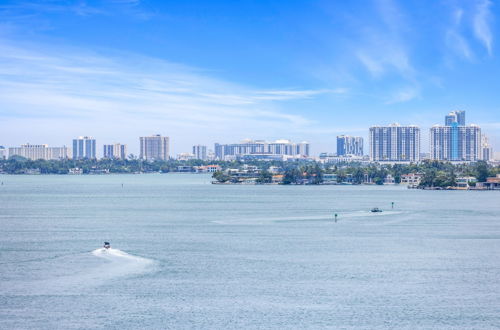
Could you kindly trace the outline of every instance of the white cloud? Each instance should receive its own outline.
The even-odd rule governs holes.
[[[190,143],[207,143],[199,140],[212,136],[231,141],[236,134],[266,138],[269,134],[286,136],[290,132],[314,123],[302,115],[286,113],[280,103],[288,100],[311,98],[323,93],[344,94],[345,89],[321,90],[261,90],[210,77],[200,70],[156,59],[130,54],[99,54],[84,52],[78,49],[59,49],[23,47],[0,41],[0,126],[0,131],[7,136],[28,135],[26,122],[49,135],[59,134],[57,130],[65,130],[62,125],[73,127],[75,136],[83,134],[111,137],[115,140],[120,140],[131,134],[150,134],[154,132],[166,133]],[[51,120],[51,126],[44,126]],[[133,141],[139,135],[133,135]]]
[[[365,27],[362,31],[362,38],[355,54],[356,57],[373,77],[379,78],[389,73],[394,72],[408,80],[413,80],[415,71],[411,63],[407,42],[406,41],[408,37],[407,33],[410,29],[408,28],[409,22],[398,6],[391,0],[378,0],[376,3],[381,22],[377,25]]]
[[[462,19],[464,14],[464,10],[462,8],[458,8],[453,11],[452,16],[452,24],[448,29],[446,35],[446,41],[449,47],[455,51],[459,55],[467,59],[472,60],[473,54],[467,41],[460,32],[460,28],[462,23]]]
[[[490,8],[492,4],[489,0],[482,0],[478,2],[476,8],[476,12],[474,16],[473,26],[475,35],[478,40],[482,42],[484,46],[487,50],[489,55],[492,55],[492,48],[493,38],[492,33],[490,27],[491,16]]]
[[[449,47],[457,54],[466,59],[472,60],[473,54],[468,43],[464,37],[454,29],[448,29],[446,36],[446,41]]]
[[[376,77],[380,77],[385,71],[384,67],[381,61],[376,60],[369,55],[359,51],[357,55],[357,57],[364,66],[370,73],[372,76]]]
[[[406,88],[400,89],[400,90],[394,93],[386,103],[387,104],[391,104],[398,103],[407,102],[416,98],[419,96],[419,89],[415,87],[408,87]]]

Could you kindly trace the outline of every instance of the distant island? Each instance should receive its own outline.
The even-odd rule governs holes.
[[[281,184],[288,185],[361,184],[407,184],[410,188],[433,189],[500,189],[500,166],[493,166],[483,161],[473,163],[453,164],[449,162],[431,161],[424,161],[417,164],[389,164],[352,162],[333,164],[324,163],[308,160],[280,161],[218,161],[186,160],[148,161],[137,159],[96,159],[74,160],[70,159],[58,160],[31,160],[21,157],[14,157],[7,160],[0,160],[0,174],[49,174],[72,175],[165,173],[211,173],[215,184]]]

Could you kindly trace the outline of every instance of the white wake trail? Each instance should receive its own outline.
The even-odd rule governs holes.
[[[108,248],[110,249],[100,248],[92,251],[92,254],[97,257],[107,260],[108,262],[104,268],[102,275],[107,278],[111,278],[118,277],[141,274],[149,271],[154,264],[153,260],[137,256],[132,255],[118,249]]]
[[[0,290],[13,295],[49,295],[53,294],[60,295],[80,293],[84,290],[99,286],[113,283],[117,280],[154,271],[155,267],[155,261],[150,259],[132,255],[117,249],[107,249],[101,248],[88,253],[68,256],[58,264],[54,264],[52,268],[47,270],[43,275],[44,278],[36,280],[18,281],[11,281],[8,287],[0,284]],[[96,260],[95,257],[97,257],[105,260]]]

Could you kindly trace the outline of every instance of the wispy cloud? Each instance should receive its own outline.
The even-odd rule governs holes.
[[[419,89],[415,87],[407,87],[401,89],[397,91],[391,96],[389,100],[386,101],[386,104],[393,104],[398,103],[407,102],[416,98],[419,96]]]
[[[377,0],[375,2],[378,14],[381,21],[376,24],[364,28],[362,32],[363,37],[360,48],[355,52],[357,57],[360,62],[370,73],[374,78],[379,78],[388,73],[395,72],[406,79],[413,79],[414,69],[411,63],[408,47],[402,34],[408,30],[408,21],[402,11],[393,0]]]
[[[490,10],[492,3],[488,0],[480,0],[476,7],[476,12],[474,16],[473,26],[475,35],[478,40],[483,43],[484,47],[486,48],[489,55],[492,55],[492,48],[493,38],[490,26],[490,24],[492,17]]]
[[[13,21],[19,24],[33,25],[33,18],[41,17],[45,14],[60,14],[80,16],[83,17],[97,15],[114,16],[122,14],[141,20],[148,20],[157,14],[152,10],[150,5],[144,6],[141,0],[109,0],[100,3],[84,1],[67,2],[55,1],[23,1],[6,4],[0,4],[0,16],[7,21]]]
[[[330,89],[308,90],[275,90],[263,91],[257,92],[253,98],[259,100],[273,100],[278,101],[298,99],[305,98],[311,98],[320,94],[345,94],[349,91],[345,88],[338,88],[336,89]]]
[[[468,6],[456,7],[452,8],[451,13],[451,21],[446,31],[445,39],[448,47],[454,54],[464,59],[471,61],[477,59],[477,49],[472,49],[474,38],[484,47],[490,57],[493,53],[493,35],[491,30],[491,26],[493,18],[491,11],[492,3],[488,0],[478,0],[468,4]]]
[[[63,4],[55,2],[25,1],[16,3],[0,5],[0,11],[4,18],[21,18],[26,16],[24,15],[34,15],[40,13],[62,13],[66,12],[75,14],[81,16],[85,16],[97,14],[104,14],[103,10],[96,7],[90,6],[85,2],[83,1],[72,4]]]
[[[380,77],[385,71],[384,65],[383,65],[381,61],[373,58],[372,55],[367,54],[363,51],[358,51],[357,56],[357,57],[363,65],[370,73],[372,76],[376,77]]]
[[[7,42],[0,42],[0,116],[3,133],[10,129],[6,125],[18,119],[30,118],[31,122],[52,118],[59,122],[71,123],[89,128],[97,121],[118,129],[126,123],[138,127],[160,127],[181,136],[189,129],[209,128],[214,131],[218,131],[221,138],[233,134],[237,126],[240,133],[268,135],[271,127],[275,135],[312,124],[312,120],[300,115],[287,113],[279,103],[284,101],[311,98],[324,93],[340,94],[347,92],[343,89],[331,90],[263,90],[237,84],[211,77],[201,70],[161,60],[128,54],[125,61],[123,54],[105,55],[65,49],[39,49],[35,51],[31,48],[17,46]]]
[[[473,57],[473,53],[467,41],[460,31],[462,23],[464,12],[463,8],[458,8],[453,10],[452,17],[452,21],[446,32],[446,38],[445,36],[446,43],[450,49],[452,49],[454,53],[466,59],[471,60]]]

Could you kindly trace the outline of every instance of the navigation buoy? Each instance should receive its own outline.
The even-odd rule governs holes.
[[[335,223],[337,223],[337,219],[338,215],[336,212],[334,215],[335,219]]]
[[[394,209],[394,202],[391,202],[391,208]]]

